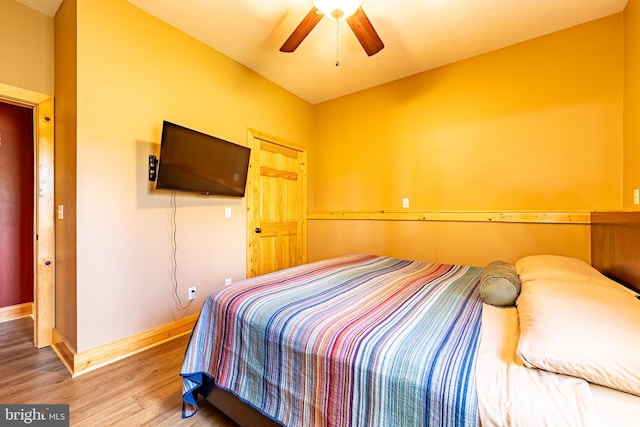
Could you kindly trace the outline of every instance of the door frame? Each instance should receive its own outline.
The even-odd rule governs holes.
[[[263,141],[281,146],[301,152],[302,156],[301,186],[302,190],[301,201],[301,231],[302,259],[305,264],[307,260],[307,194],[308,190],[307,185],[307,147],[267,134],[251,128],[247,128],[247,145],[251,150],[246,196],[247,227],[246,264],[246,278],[251,277],[253,270],[253,266],[252,247],[255,237],[254,231],[256,226],[255,218],[255,213],[259,206],[256,206],[258,200],[260,173],[260,159],[255,154],[260,152],[260,141]]]
[[[38,348],[50,346],[52,342],[54,299],[55,234],[54,225],[54,101],[52,96],[23,89],[0,83],[0,102],[5,102],[32,108],[34,113],[34,155],[35,159],[34,196],[35,205],[34,214],[34,230],[36,238],[34,246],[34,309],[32,314],[34,321],[34,346]]]

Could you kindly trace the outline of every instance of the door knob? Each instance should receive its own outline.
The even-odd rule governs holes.
[[[255,232],[258,234],[259,234],[263,231],[262,230],[260,227],[256,227],[258,228],[255,228]]]

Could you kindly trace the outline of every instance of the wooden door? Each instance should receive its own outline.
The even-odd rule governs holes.
[[[252,150],[247,191],[247,216],[248,232],[247,263],[247,278],[302,264],[307,261],[306,240],[306,149],[250,129],[248,138],[249,146]]]

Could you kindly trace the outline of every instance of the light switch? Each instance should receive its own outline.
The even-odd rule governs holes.
[[[231,208],[229,207],[225,207],[225,218],[231,218]]]

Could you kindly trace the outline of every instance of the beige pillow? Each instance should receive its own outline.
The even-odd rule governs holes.
[[[556,280],[578,280],[576,281],[595,279],[600,280],[604,278],[600,272],[584,261],[576,258],[554,255],[531,255],[520,259],[516,262],[515,267],[521,281],[553,279]]]
[[[640,302],[632,293],[602,276],[603,281],[594,279],[587,281],[546,279],[523,281],[520,295],[517,302],[521,333],[518,345],[518,355],[528,367],[579,377],[591,382],[640,396]]]

